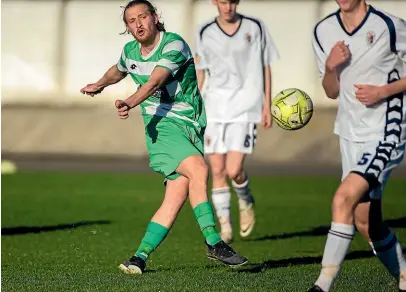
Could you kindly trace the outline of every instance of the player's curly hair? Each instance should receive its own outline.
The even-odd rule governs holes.
[[[144,4],[145,5],[148,7],[148,11],[153,15],[157,15],[157,11],[156,7],[153,6],[152,3],[147,0],[131,0],[127,5],[122,7],[123,8],[122,19],[123,17],[123,21],[127,26],[127,22],[125,17],[125,13],[127,9],[136,5]],[[156,26],[158,31],[162,31],[165,32],[166,30],[163,22],[159,21],[158,22]],[[129,34],[130,32],[126,26],[126,30],[122,33],[120,34]]]

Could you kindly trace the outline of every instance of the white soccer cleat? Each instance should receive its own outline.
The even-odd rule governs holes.
[[[233,234],[230,217],[228,216],[220,216],[219,218],[220,228],[221,226],[221,231],[220,235],[222,240],[226,243],[228,244],[232,242],[233,240]]]
[[[244,200],[239,199],[240,220],[240,234],[242,238],[249,236],[253,229],[255,224],[255,218],[254,205],[252,202],[248,202]]]

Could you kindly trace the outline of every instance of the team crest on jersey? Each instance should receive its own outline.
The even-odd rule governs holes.
[[[367,34],[367,43],[370,45],[374,43],[375,39],[375,33],[373,31],[369,31]]]
[[[250,33],[246,33],[246,35],[245,36],[247,41],[250,42],[251,42],[252,37]]]

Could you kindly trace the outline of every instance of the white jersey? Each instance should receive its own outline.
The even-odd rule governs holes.
[[[364,20],[352,33],[348,33],[343,24],[338,11],[328,16],[316,25],[314,31],[313,45],[320,73],[324,77],[326,60],[333,46],[339,41],[345,41],[351,53],[350,61],[342,68],[339,76],[340,82],[339,105],[336,119],[334,132],[341,137],[351,141],[362,142],[377,140],[399,143],[406,141],[406,92],[386,99],[372,106],[366,106],[356,99],[354,84],[369,84],[379,86],[395,81],[406,76],[406,21],[376,9],[370,6]]]
[[[215,19],[203,25],[199,30],[197,36],[195,60],[196,69],[207,70],[208,78],[203,95],[205,103],[208,122],[251,122],[258,123],[261,119],[261,113],[264,97],[264,66],[270,64],[279,57],[274,43],[265,25],[259,20],[250,17],[242,16],[239,28],[233,35],[229,35],[222,30]]]

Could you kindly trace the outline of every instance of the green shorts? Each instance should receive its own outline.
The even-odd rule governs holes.
[[[164,176],[166,180],[173,180],[180,176],[176,171],[180,163],[186,158],[192,155],[199,155],[203,156],[204,150],[203,135],[194,128],[192,127],[169,120],[163,119],[156,123],[150,122],[147,126],[145,131],[146,137],[146,142],[150,160],[150,167],[156,172]]]

